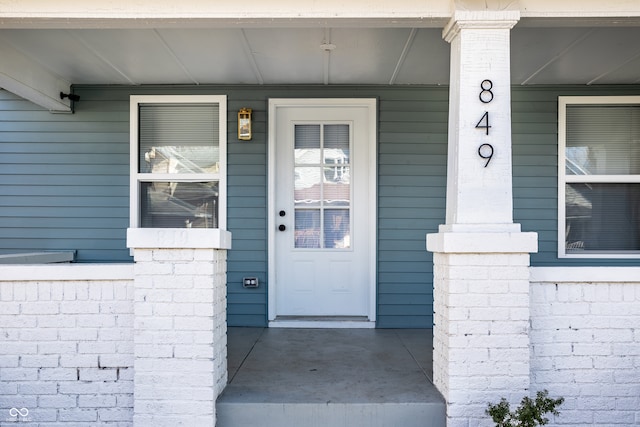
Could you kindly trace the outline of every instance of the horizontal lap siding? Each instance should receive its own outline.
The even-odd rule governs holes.
[[[408,100],[406,91],[399,90],[381,95],[379,129],[378,214],[378,327],[433,327],[433,292],[432,255],[425,249],[425,237],[427,233],[437,232],[438,226],[444,222],[445,214],[448,92],[446,88],[427,88],[420,90],[412,90]]]
[[[134,94],[223,94],[228,96],[228,228],[233,236],[233,249],[228,252],[228,321],[230,326],[265,326],[267,317],[267,107],[269,98],[295,98],[342,97],[379,99],[378,148],[378,272],[378,327],[432,327],[432,258],[425,248],[425,236],[444,221],[446,156],[447,89],[406,87],[261,87],[165,86],[131,87],[77,86],[74,91],[82,97],[73,115],[51,114],[3,91],[0,96],[0,109],[7,114],[0,119],[0,151],[3,155],[0,188],[0,249],[7,251],[55,249],[77,249],[79,261],[130,261],[124,234],[128,225],[129,125],[129,95]],[[242,107],[253,108],[253,140],[239,142],[236,134],[236,113]],[[243,289],[242,277],[257,276],[261,285],[256,289]]]
[[[83,262],[101,261],[118,262],[131,260],[125,244],[125,235],[128,224],[129,196],[129,128],[128,103],[126,99],[119,101],[83,101],[82,106],[75,114],[53,114],[5,91],[0,91],[0,253],[27,252],[49,250],[77,250],[77,260]]]
[[[262,326],[266,321],[267,256],[266,211],[267,188],[266,184],[267,142],[266,113],[269,98],[374,97],[379,99],[378,192],[378,327],[432,327],[432,256],[426,252],[424,241],[426,232],[435,230],[444,219],[444,175],[446,160],[446,119],[447,89],[420,89],[327,87],[260,88],[228,90],[230,115],[243,107],[253,108],[253,141],[238,143],[235,134],[235,117],[229,118],[229,228],[233,235],[233,249],[229,253],[228,294],[229,325]],[[262,284],[258,289],[243,289],[240,282],[244,276],[257,276]],[[419,177],[433,166],[437,169],[426,172],[426,177]]]
[[[638,265],[638,260],[566,259],[559,259],[557,255],[558,229],[558,121],[558,96],[615,96],[640,94],[640,86],[596,86],[586,87],[536,86],[534,87],[514,87],[512,93],[512,114],[514,221],[521,224],[523,231],[533,231],[538,233],[539,252],[531,255],[531,266],[561,266],[596,265],[603,266],[626,265]]]
[[[228,96],[228,157],[228,200],[227,218],[228,228],[232,234],[232,250],[228,251],[227,296],[227,317],[229,326],[265,326],[267,317],[267,182],[267,136],[265,94],[258,90],[222,92]],[[244,107],[253,109],[252,118],[253,140],[240,142],[237,138],[237,111]],[[257,289],[246,289],[242,287],[242,277],[258,277],[260,285]]]
[[[75,88],[81,99],[74,114],[52,114],[7,92],[0,91],[0,253],[48,250],[78,250],[78,261],[119,262],[131,260],[124,236],[128,225],[129,99],[130,94],[224,94],[228,96],[228,228],[233,234],[233,247],[228,256],[228,309],[230,325],[265,326],[267,309],[267,107],[269,98],[374,97],[379,99],[378,146],[378,216],[377,245],[378,327],[428,327],[432,325],[432,258],[425,248],[425,234],[435,232],[445,217],[447,118],[447,87],[253,87],[173,86],[127,87],[81,86]],[[514,219],[526,230],[539,233],[539,252],[531,256],[532,265],[635,265],[633,260],[616,261],[557,259],[557,97],[561,95],[619,95],[640,94],[640,86],[611,87],[515,87],[512,94],[513,122]],[[253,108],[253,141],[239,142],[236,135],[236,112],[243,107]],[[256,289],[242,289],[242,277],[257,276],[262,286]]]

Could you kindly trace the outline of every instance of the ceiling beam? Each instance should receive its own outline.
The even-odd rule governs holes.
[[[374,28],[389,27],[420,28],[443,28],[451,18],[454,10],[501,10],[507,8],[519,9],[525,25],[538,26],[549,26],[640,25],[640,7],[637,0],[564,0],[560,1],[538,0],[339,0],[250,0],[231,2],[204,0],[95,0],[89,1],[67,0],[0,0],[0,26],[7,29],[18,28],[211,28],[324,27],[342,28],[347,27]]]
[[[403,65],[415,38],[417,32],[417,28],[412,28],[409,34],[402,51],[397,61],[396,66],[392,75],[389,82],[390,85],[394,85],[396,81],[398,75]]]
[[[591,35],[595,30],[591,29],[586,31],[581,35],[575,39],[567,46],[560,52],[559,52],[551,58],[544,64],[543,64],[528,77],[523,80],[520,84],[525,85],[529,84],[535,77],[561,58],[565,55],[575,47],[581,43]]]
[[[89,2],[74,0],[19,0],[0,0],[0,25],[4,28],[203,28],[219,27],[325,27],[329,26],[396,27],[416,26],[441,27],[450,19],[451,0],[357,0],[325,0],[321,2],[314,0],[248,0],[236,2],[228,2],[205,0],[135,0],[93,0]]]
[[[240,40],[242,43],[246,58],[250,65],[257,82],[260,86],[264,84],[264,79],[256,61],[253,51],[244,29],[240,29]]]
[[[0,75],[0,87],[5,89],[50,111],[65,112],[71,112],[71,105],[68,98],[61,99],[60,92],[70,93],[71,83],[54,74],[45,68],[38,62],[22,53],[6,42],[0,39]]]

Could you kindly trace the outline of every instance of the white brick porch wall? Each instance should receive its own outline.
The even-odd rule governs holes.
[[[16,421],[16,425],[63,426],[80,426],[97,425],[127,427],[132,426],[133,406],[133,296],[132,265],[73,265],[33,266],[1,266],[0,272],[0,426]],[[11,408],[28,408],[28,417],[12,416],[9,412]]]
[[[214,427],[216,422],[215,401],[226,385],[227,375],[226,318],[226,263],[227,251],[231,246],[231,233],[216,229],[152,229],[132,228],[127,230],[127,245],[133,249],[135,262],[134,273],[135,320],[134,327],[134,427]]]
[[[142,284],[153,283],[134,292],[133,265],[1,266],[0,276],[0,424],[26,421],[44,427],[84,427],[90,425],[132,427],[134,416],[134,354],[138,355],[143,366],[151,360],[161,373],[157,377],[141,371],[140,410],[188,411],[172,425],[213,425],[213,417],[192,418],[194,400],[208,410],[225,383],[224,328],[212,326],[224,321],[224,291],[212,291],[210,277],[222,284],[225,251],[197,250],[137,251]],[[486,425],[478,418],[488,401],[497,401],[498,396],[520,399],[529,377],[531,393],[547,388],[553,396],[566,397],[554,426],[640,426],[640,268],[531,268],[531,284],[521,275],[528,256],[513,254],[486,255],[437,253],[437,273],[445,288],[436,297],[437,321],[443,327],[434,341],[435,377],[450,403],[450,425]],[[203,385],[192,384],[181,392],[201,391],[203,396],[190,396],[190,406],[184,408],[185,399],[155,407],[163,398],[151,387],[144,388],[144,379],[167,380],[185,362],[191,367],[191,375],[204,366]],[[9,416],[10,408],[28,408],[28,418]],[[180,390],[183,384],[174,383],[165,398]],[[140,419],[140,426],[161,424]],[[149,336],[156,340],[153,346],[143,343]],[[173,323],[174,329],[166,329],[166,321]],[[153,263],[172,267],[151,268]],[[192,279],[184,279],[188,269]]]
[[[135,425],[152,427],[201,426],[215,427],[215,400],[225,387],[227,378],[226,346],[226,252],[212,249],[135,249],[135,325],[134,329],[135,355]]]
[[[503,396],[514,402],[527,393],[529,386],[529,342],[528,337],[529,307],[528,254],[452,254],[434,253],[434,283],[438,283],[434,291],[434,382],[447,401],[447,427],[490,426],[484,413],[488,402],[496,402]]]
[[[1,265],[0,271],[0,424],[35,425],[42,427],[83,427],[95,425],[120,427],[215,426],[215,400],[226,384],[226,250],[230,245],[230,234],[211,230],[190,232],[164,230],[157,235],[172,240],[174,245],[195,245],[192,249],[145,247],[149,240],[145,236],[133,235],[141,247],[135,250],[136,264],[65,265]],[[198,247],[200,240],[210,247]],[[212,249],[215,244],[226,249]]]
[[[531,385],[534,390],[548,389],[552,395],[565,397],[565,402],[560,409],[561,413],[553,425],[588,426],[640,426],[640,268],[536,268],[532,270],[531,294]]]

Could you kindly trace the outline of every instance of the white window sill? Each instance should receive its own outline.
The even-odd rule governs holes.
[[[127,247],[134,249],[152,249],[156,248],[163,249],[184,249],[188,248],[201,249],[231,249],[231,232],[219,229],[157,228],[129,228],[127,231]]]
[[[582,283],[603,282],[607,283],[628,282],[640,282],[640,267],[582,267],[531,267],[530,282],[577,282]]]
[[[66,263],[68,264],[15,265],[4,265],[0,266],[0,282],[19,281],[42,281],[46,282],[61,281],[100,281],[133,280],[133,264],[89,264]]]

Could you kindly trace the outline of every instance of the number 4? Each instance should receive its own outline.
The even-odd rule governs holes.
[[[489,112],[485,112],[484,114],[476,125],[475,128],[482,128],[486,129],[486,135],[489,135],[489,130],[492,126],[489,125]]]

